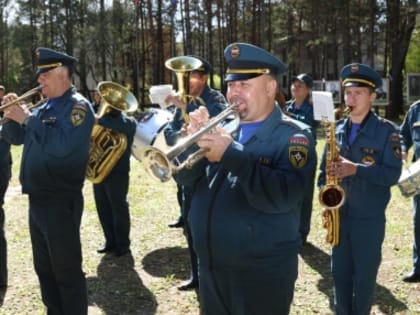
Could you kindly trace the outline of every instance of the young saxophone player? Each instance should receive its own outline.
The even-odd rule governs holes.
[[[390,187],[398,182],[401,172],[401,154],[398,128],[392,123],[378,116],[370,110],[376,97],[375,89],[381,86],[382,80],[375,70],[366,65],[357,63],[346,65],[342,70],[340,76],[344,90],[345,104],[351,108],[349,116],[336,124],[335,133],[339,154],[337,161],[326,161],[325,153],[321,163],[319,185],[323,187],[327,175],[338,178],[345,194],[344,204],[340,208],[340,222],[339,243],[332,250],[332,269],[335,297],[334,301],[336,314],[350,314],[369,315],[373,300],[376,278],[381,259],[381,248],[385,233],[385,210],[390,198]],[[335,145],[335,143],[327,143],[326,147]],[[327,163],[329,168],[325,169]]]

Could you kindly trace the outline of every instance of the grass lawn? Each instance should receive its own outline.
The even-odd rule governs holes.
[[[133,159],[130,191],[132,256],[117,258],[97,254],[96,249],[102,245],[103,237],[93,200],[91,184],[87,181],[84,189],[85,199],[85,210],[82,222],[81,232],[84,260],[84,270],[87,276],[89,296],[89,315],[131,315],[174,314],[178,315],[199,314],[196,292],[179,292],[176,287],[179,283],[188,278],[189,270],[186,242],[181,229],[168,229],[167,224],[176,219],[179,213],[176,197],[176,188],[174,182],[162,184],[150,178],[145,172],[142,164]],[[387,228],[386,237],[383,247],[383,258],[377,281],[376,296],[372,314],[420,314],[420,284],[407,284],[401,281],[401,276],[411,269],[411,250],[413,238],[411,200],[402,197],[397,187],[392,188],[393,195],[387,210]],[[0,308],[0,315],[32,315],[43,314],[43,305],[41,301],[37,278],[33,269],[31,247],[28,230],[27,198],[20,193],[18,178],[21,151],[19,147],[13,147],[14,164],[13,169],[13,178],[7,194],[5,207],[6,215],[6,235],[8,242],[9,285]],[[321,210],[318,203],[316,191],[311,232],[309,236],[310,245],[304,248],[299,257],[299,272],[291,314],[332,314],[331,306],[333,295],[330,270],[329,247],[324,243],[325,231],[321,226]],[[319,140],[318,148],[323,148],[323,139]]]

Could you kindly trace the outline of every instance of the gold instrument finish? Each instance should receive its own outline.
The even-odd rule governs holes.
[[[95,125],[92,130],[88,164],[86,171],[86,178],[95,184],[102,182],[107,177],[123,154],[127,147],[127,138],[125,134],[117,132],[99,125]],[[98,84],[98,91],[101,97],[101,104],[98,113],[98,119],[108,112],[110,108],[125,112],[131,112],[137,110],[138,103],[134,95],[124,87],[116,83],[108,81],[103,81]]]
[[[91,136],[91,147],[90,147],[88,164],[86,172],[86,178],[95,184],[102,182],[109,174],[124,152],[127,146],[127,138],[124,134],[118,133],[108,128],[98,125],[94,125]]]
[[[327,127],[326,146],[326,184],[321,189],[319,193],[319,201],[323,209],[322,218],[323,216],[323,227],[327,229],[326,243],[327,242],[334,248],[339,242],[339,232],[340,224],[339,209],[343,204],[345,200],[345,193],[343,188],[339,184],[339,180],[336,176],[331,176],[328,171],[332,162],[337,160],[339,156],[339,151],[336,143],[335,130],[335,122],[329,122]]]
[[[153,146],[148,146],[143,150],[141,159],[147,171],[152,177],[161,181],[162,182],[166,182],[170,180],[172,175],[184,168],[190,168],[198,161],[204,157],[204,150],[200,149],[189,155],[184,159],[180,156],[189,148],[204,134],[210,131],[222,122],[233,116],[233,118],[226,124],[223,127],[227,132],[232,133],[239,127],[239,117],[235,110],[237,104],[232,104],[216,116],[211,119],[208,124],[203,127],[195,133],[180,140],[177,144],[166,151],[165,152]]]
[[[189,56],[179,56],[168,59],[165,63],[166,68],[175,72],[177,78],[178,88],[178,93],[180,96],[183,103],[188,104],[191,96],[188,94],[189,86],[189,76],[191,72],[201,67],[202,61],[197,58]],[[183,110],[182,113],[185,123],[189,124],[189,117],[185,110]]]
[[[0,107],[0,112],[2,112],[7,108],[14,105],[18,105],[20,106],[23,101],[27,99],[31,99],[29,103],[32,104],[26,107],[28,110],[32,110],[39,106],[43,104],[46,99],[43,96],[41,90],[42,90],[42,86],[40,85],[26,92],[14,100],[4,104]],[[10,120],[6,118],[2,118],[4,119],[0,120],[0,126]],[[34,96],[38,96],[39,100],[35,103],[32,103],[32,98],[36,97]]]

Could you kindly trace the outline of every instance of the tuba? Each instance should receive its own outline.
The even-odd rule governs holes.
[[[343,188],[339,184],[339,179],[334,176],[329,175],[327,170],[326,175],[326,185],[322,187],[319,193],[319,201],[323,209],[322,218],[323,226],[327,231],[326,242],[335,247],[339,242],[339,236],[340,222],[339,209],[343,204],[345,200],[345,193]],[[328,170],[332,162],[338,159],[339,154],[336,142],[335,129],[335,122],[329,122],[327,127],[326,144],[326,165],[325,169]]]
[[[127,148],[127,138],[125,134],[119,133],[103,126],[95,124],[92,131],[91,138],[91,143],[89,153],[89,158],[86,173],[86,178],[95,184],[102,182],[109,174]],[[101,103],[98,112],[98,118],[100,118],[112,109],[115,109],[124,112],[132,112],[137,109],[138,103],[134,95],[124,87],[116,83],[108,81],[103,81],[98,84],[98,91],[101,97]]]
[[[190,96],[189,93],[189,76],[192,71],[199,69],[202,65],[202,61],[197,58],[189,56],[179,56],[168,59],[165,63],[166,68],[174,72],[175,72],[177,80],[178,86],[178,92],[181,98],[182,102],[188,104]],[[185,122],[189,124],[189,118],[184,109],[182,115]]]

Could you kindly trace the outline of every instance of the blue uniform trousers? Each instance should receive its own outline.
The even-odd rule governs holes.
[[[215,266],[210,270],[208,266],[200,266],[200,283],[199,289],[201,298],[202,315],[285,315],[289,314],[291,304],[293,297],[295,281],[297,277],[297,255],[283,260],[282,259],[281,264],[284,269],[279,268],[279,265],[255,267],[250,270],[246,269],[229,268],[219,269]],[[272,280],[277,278],[277,282]]]
[[[129,249],[130,245],[129,232],[130,234],[130,224],[129,205],[127,200],[127,196],[129,184],[129,178],[127,173],[112,172],[103,182],[93,185],[94,191],[94,196],[101,225],[102,226],[106,241],[106,246],[124,251]]]
[[[3,206],[4,202],[4,198],[8,187],[11,176],[11,164],[10,149],[10,145],[2,140],[0,140],[0,287],[6,287],[8,282],[7,259],[7,243],[5,235],[4,227],[5,221],[5,215]]]
[[[420,274],[420,194],[418,194],[413,197],[413,207],[414,215],[413,213],[414,220],[413,218],[414,224],[414,234],[413,255],[413,262],[414,270],[413,270],[416,274]]]
[[[182,186],[182,209],[181,207],[184,226],[184,233],[187,239],[189,253],[190,259],[191,275],[191,279],[198,281],[198,259],[196,254],[193,248],[193,242],[191,230],[190,226],[190,222],[188,219],[189,214],[191,205],[191,200],[193,192],[193,188],[188,186]]]
[[[33,251],[34,267],[39,279],[42,299],[48,310],[48,315],[82,315],[87,314],[87,293],[85,276],[82,270],[82,257],[80,237],[80,226],[83,209],[83,196],[81,194],[65,198],[36,198],[29,195],[30,212],[29,225]]]
[[[336,315],[369,315],[374,296],[377,272],[381,261],[381,247],[385,234],[385,218],[361,219],[361,220],[341,217],[340,222],[340,244],[332,249],[332,271],[334,283],[335,293]]]
[[[311,181],[308,182],[308,186],[304,192],[304,196],[301,208],[300,222],[299,231],[301,235],[303,241],[305,242],[308,235],[310,231],[311,223],[312,210],[313,206],[314,188],[316,173],[316,168],[315,166]]]

